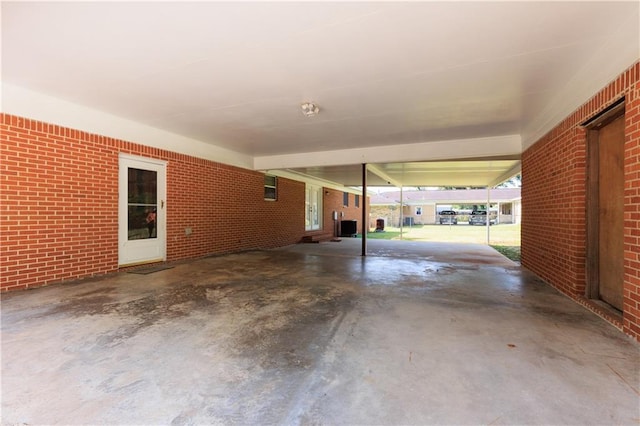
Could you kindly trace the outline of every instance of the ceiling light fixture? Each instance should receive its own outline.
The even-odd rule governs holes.
[[[303,112],[305,116],[310,117],[317,115],[319,112],[319,107],[313,103],[307,102],[308,103],[303,103],[301,106]]]

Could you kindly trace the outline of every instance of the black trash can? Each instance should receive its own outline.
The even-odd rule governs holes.
[[[384,231],[385,223],[384,219],[377,219],[376,222],[376,227],[375,231],[377,232],[381,232]]]
[[[356,237],[357,235],[357,221],[355,220],[343,220],[339,223],[341,224],[340,231],[340,236],[343,237]]]

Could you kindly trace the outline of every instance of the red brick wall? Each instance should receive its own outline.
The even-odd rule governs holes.
[[[333,216],[332,215],[333,211],[338,211],[338,220],[356,220],[358,232],[362,234],[362,210],[364,206],[364,200],[362,195],[359,196],[360,200],[359,207],[355,207],[355,194],[349,193],[349,205],[345,207],[343,197],[344,192],[328,188],[323,188],[323,227],[326,232],[331,232],[334,226]],[[340,217],[340,213],[344,213],[344,217]]]
[[[629,83],[625,108],[625,228],[625,273],[624,296],[624,313],[623,324],[624,330],[640,341],[640,62],[635,65],[632,73],[626,73],[625,77]]]
[[[118,269],[118,153],[124,153],[167,160],[167,261],[258,248],[269,248],[298,242],[304,232],[304,183],[278,178],[278,202],[264,201],[264,178],[260,173],[154,148],[5,114],[0,114],[0,289],[5,290],[36,286],[110,272]],[[184,227],[192,227],[193,234],[185,236]]]
[[[640,61],[627,70],[568,117],[524,153],[522,157],[522,264],[564,293],[579,301],[584,299],[586,280],[586,133],[580,125],[624,96],[625,100],[625,266],[623,331],[640,341]]]

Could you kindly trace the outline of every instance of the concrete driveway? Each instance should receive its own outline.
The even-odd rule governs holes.
[[[616,329],[486,246],[369,240],[370,256],[358,257],[360,240],[344,240],[339,243],[299,245],[271,251],[258,251],[196,260],[146,275],[121,273],[95,279],[2,295],[2,424],[545,424],[639,424],[640,347]]]

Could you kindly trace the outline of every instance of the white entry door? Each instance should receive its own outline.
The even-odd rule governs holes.
[[[321,225],[322,193],[322,188],[314,185],[306,184],[305,191],[305,229],[307,231],[320,229]]]
[[[119,266],[147,263],[166,260],[166,217],[165,213],[166,185],[166,163],[159,160],[120,154],[119,161]]]

